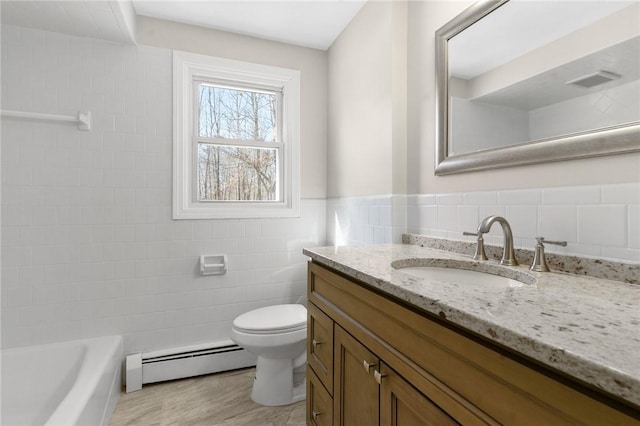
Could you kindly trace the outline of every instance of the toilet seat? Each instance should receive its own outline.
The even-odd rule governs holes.
[[[239,316],[233,321],[233,328],[238,331],[248,334],[274,334],[289,333],[306,329],[307,321],[307,313],[306,309],[303,305],[293,304],[284,304],[265,307],[250,311]]]

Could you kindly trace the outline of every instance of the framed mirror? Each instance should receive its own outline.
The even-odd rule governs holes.
[[[640,3],[636,1],[580,1],[484,0],[474,4],[436,32],[436,175],[441,175],[640,151]]]

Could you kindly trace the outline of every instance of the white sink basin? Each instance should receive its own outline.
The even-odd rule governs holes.
[[[398,271],[410,275],[432,281],[441,281],[462,286],[469,286],[498,289],[503,288],[519,287],[524,285],[523,282],[513,279],[478,271],[474,271],[461,269],[433,266],[418,266],[416,267],[409,267],[399,268]]]

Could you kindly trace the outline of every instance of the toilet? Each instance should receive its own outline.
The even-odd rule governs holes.
[[[253,401],[259,404],[269,406],[281,406],[304,400],[306,396],[305,374],[306,362],[307,312],[305,306],[297,304],[282,304],[256,309],[245,313],[239,316],[234,320],[230,338],[237,344],[257,356],[256,372],[251,397]]]

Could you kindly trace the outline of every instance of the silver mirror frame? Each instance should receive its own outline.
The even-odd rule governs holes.
[[[535,164],[635,152],[640,151],[640,123],[636,122],[604,129],[527,142],[505,147],[490,149],[457,155],[449,155],[449,87],[448,42],[451,38],[510,0],[480,0],[464,11],[442,27],[435,33],[436,101],[436,160],[435,175],[443,175]]]

